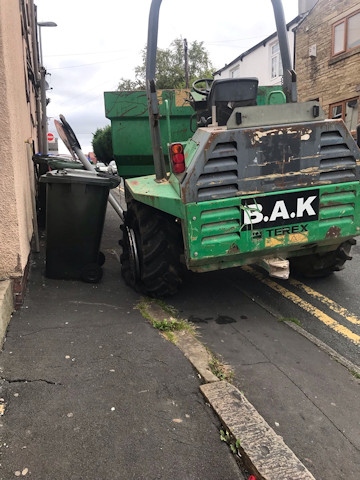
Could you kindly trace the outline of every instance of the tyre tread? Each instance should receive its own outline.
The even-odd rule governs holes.
[[[124,224],[120,228],[126,236],[125,227],[126,225],[133,229],[135,233],[140,263],[140,278],[136,280],[133,279],[130,262],[130,255],[125,240],[123,240],[123,252],[120,257],[122,268],[122,275],[126,283],[140,293],[153,297],[166,297],[176,293],[182,282],[182,273],[183,267],[180,262],[180,258],[183,248],[181,229],[176,223],[173,217],[151,207],[136,201],[129,201]]]

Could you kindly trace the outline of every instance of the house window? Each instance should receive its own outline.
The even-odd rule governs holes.
[[[230,71],[230,77],[232,78],[236,78],[240,76],[239,74],[240,70],[238,64],[236,67],[231,70]]]
[[[339,118],[343,119],[346,125],[350,131],[355,130],[358,122],[358,98],[351,98],[353,99],[348,99],[337,103],[331,104],[329,110],[329,117],[333,119],[339,119]]]
[[[334,104],[330,106],[330,118],[335,119],[341,118],[344,119],[345,115],[345,111],[343,103],[345,102],[342,102],[338,104]]]
[[[279,44],[278,42],[271,46],[271,78],[274,79],[278,77],[282,76],[283,72],[281,58]]]
[[[333,43],[333,55],[337,55],[341,53],[345,52],[360,45],[360,12],[358,12],[344,19],[333,26],[332,45]]]

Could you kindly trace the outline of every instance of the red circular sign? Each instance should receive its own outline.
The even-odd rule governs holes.
[[[54,142],[55,138],[54,134],[50,132],[47,133],[47,138],[48,142]]]

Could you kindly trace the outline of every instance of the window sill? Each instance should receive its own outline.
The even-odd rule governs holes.
[[[333,65],[348,58],[349,58],[354,55],[360,54],[360,46],[354,48],[349,51],[339,54],[329,60],[329,66]]]

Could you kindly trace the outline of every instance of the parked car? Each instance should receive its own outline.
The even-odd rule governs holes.
[[[108,171],[108,166],[106,165],[102,162],[97,162],[95,166],[95,170],[100,171],[98,172],[103,172],[107,173]]]
[[[117,166],[115,161],[113,159],[109,164],[107,168],[108,168],[108,173],[110,173],[114,175],[117,175]]]

